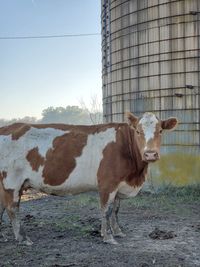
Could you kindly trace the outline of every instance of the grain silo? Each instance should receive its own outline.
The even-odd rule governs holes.
[[[151,171],[158,181],[180,185],[200,182],[200,58],[200,0],[102,0],[102,75],[104,118],[105,122],[124,120],[124,112],[131,111],[138,115],[146,111],[152,111],[162,118],[173,116],[178,117],[180,124],[176,131],[165,136],[163,140],[163,157],[159,164]]]

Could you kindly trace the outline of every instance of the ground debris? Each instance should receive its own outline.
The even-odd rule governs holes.
[[[36,218],[32,215],[30,214],[29,214],[28,214],[21,220],[26,221],[30,221],[31,220]]]
[[[175,231],[169,231],[161,230],[157,227],[155,227],[155,228],[149,235],[150,238],[154,239],[158,239],[162,240],[167,239],[171,239],[177,236],[174,232]]]
[[[67,267],[76,266],[80,266],[80,264],[76,263],[69,263],[67,264],[62,265],[58,264],[55,264],[48,267]]]
[[[195,229],[196,232],[200,232],[200,224],[196,224],[198,225],[192,225],[191,227]]]
[[[48,267],[66,267],[77,266],[81,266],[77,263],[69,263],[67,264],[62,265],[58,264],[51,265]]]
[[[101,236],[100,231],[101,226],[100,225],[100,221],[94,218],[88,217],[90,218],[83,219],[85,220],[80,219],[79,221],[81,225],[85,225],[88,226],[89,224],[90,228],[88,231],[88,234],[94,237],[97,236],[95,237],[99,237]]]

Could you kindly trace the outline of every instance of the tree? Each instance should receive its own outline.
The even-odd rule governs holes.
[[[101,103],[98,98],[97,95],[93,95],[91,98],[90,106],[91,107],[87,108],[85,102],[82,100],[80,100],[80,106],[82,107],[77,106],[57,107],[52,107],[52,106],[47,108],[42,111],[42,118],[41,120],[37,120],[37,118],[27,116],[23,118],[15,118],[11,120],[8,120],[0,119],[0,127],[3,126],[17,122],[22,122],[31,124],[32,123],[55,123],[76,124],[80,124],[84,125],[97,124],[102,123],[102,114]]]
[[[10,120],[0,119],[0,127],[1,127],[11,124],[19,122],[27,123],[31,124],[33,123],[37,123],[40,121],[36,119],[38,118],[26,116],[22,118],[14,118]]]
[[[79,103],[83,110],[85,110],[88,114],[90,118],[92,124],[99,124],[103,122],[102,104],[101,103],[97,94],[93,95],[92,94],[90,101],[90,107],[87,107],[84,100],[81,98],[79,101]]]
[[[87,112],[81,108],[77,106],[67,106],[66,108],[60,107],[49,107],[46,109],[42,111],[42,116],[41,123],[57,123],[76,124],[88,124],[90,123],[90,119]]]

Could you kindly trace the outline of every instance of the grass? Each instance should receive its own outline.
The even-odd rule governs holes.
[[[165,212],[175,212],[178,214],[183,214],[188,215],[192,214],[193,210],[189,208],[191,204],[198,204],[200,201],[200,186],[199,185],[195,186],[179,187],[181,188],[169,186],[162,188],[158,193],[154,194],[147,193],[143,192],[139,193],[135,198],[131,198],[124,201],[128,206],[132,206],[136,208],[137,209],[142,209],[157,210],[157,211],[161,210]]]
[[[46,220],[45,216],[40,219],[36,218],[31,224],[36,226],[41,229],[45,227],[49,229],[50,230],[63,233],[66,232],[73,232],[73,235],[80,236],[85,236],[89,234],[93,229],[93,225],[89,222],[90,217],[84,217],[78,212],[83,208],[79,205],[77,211],[75,207],[71,202],[71,208],[66,212],[64,212],[62,217],[60,216],[53,216],[51,220],[48,217]]]
[[[87,236],[93,229],[91,225],[87,223],[81,223],[81,217],[78,215],[76,215],[72,214],[72,215],[64,217],[63,218],[53,222],[52,226],[55,230],[63,232],[67,231],[67,232],[71,231],[77,236]]]
[[[98,203],[99,203],[99,199],[97,194],[95,193],[83,193],[72,197],[72,199],[70,199],[70,200],[66,202],[66,209],[70,208],[70,206],[75,205],[75,206],[84,207],[84,206],[97,207]]]
[[[165,213],[171,212],[179,214],[192,215],[194,208],[190,209],[190,205],[197,205],[200,201],[200,185],[187,186],[183,187],[175,187],[168,185],[161,188],[154,194],[144,192],[140,192],[136,197],[124,200],[122,203],[123,206],[128,206],[132,207],[136,209],[146,209],[167,212]],[[67,197],[64,203],[62,199],[59,205],[57,201],[57,206],[52,206],[51,209],[56,211],[58,209],[63,209],[63,214],[67,212],[67,215],[59,221],[55,227],[61,230],[66,230],[75,229],[78,231],[82,231],[81,229],[86,232],[91,229],[84,229],[85,225],[81,225],[79,221],[80,219],[77,213],[77,209],[84,209],[86,206],[86,210],[91,209],[95,209],[99,210],[99,197],[97,193],[91,193],[85,193],[74,196]]]
[[[200,183],[198,186],[198,184],[196,185],[187,186],[181,187],[174,187],[169,185],[162,188],[158,191],[159,194],[163,194],[171,196],[172,195],[178,197],[182,197],[186,199],[196,200],[200,199]]]

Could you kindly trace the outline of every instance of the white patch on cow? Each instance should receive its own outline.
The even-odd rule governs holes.
[[[73,194],[91,190],[97,190],[97,174],[100,163],[103,157],[103,151],[106,146],[110,143],[116,141],[116,130],[113,128],[108,128],[106,131],[93,134],[90,134],[88,137],[86,146],[84,147],[81,155],[76,158],[76,166],[75,168],[64,183],[58,186],[54,186],[54,193],[56,189],[61,191],[60,192],[72,193]]]
[[[143,186],[136,187],[128,185],[127,183],[123,181],[123,182],[120,183],[118,187],[117,196],[118,194],[119,198],[124,198],[135,197],[138,193],[142,187]]]
[[[148,141],[154,137],[154,134],[156,129],[156,125],[158,122],[157,118],[156,117],[153,113],[145,113],[141,119],[140,118],[139,124],[143,125],[142,126],[142,128],[144,132],[146,143],[148,143]]]
[[[2,135],[0,137],[0,172],[4,171],[7,172],[7,177],[3,181],[4,187],[7,189],[14,189],[14,201],[18,202],[18,194],[20,189],[22,185],[26,179],[30,179],[34,185],[34,182],[38,184],[38,186],[43,183],[42,172],[41,166],[38,172],[33,171],[29,163],[26,159],[28,153],[32,148],[38,147],[39,153],[45,158],[46,153],[52,146],[52,141],[58,136],[62,136],[70,131],[64,131],[52,128],[37,129],[37,128],[32,127],[26,133],[17,140],[13,140],[11,135],[6,136]]]
[[[113,191],[113,192],[109,194],[109,198],[107,203],[108,205],[113,202],[115,198],[118,191],[118,186],[117,189]]]

